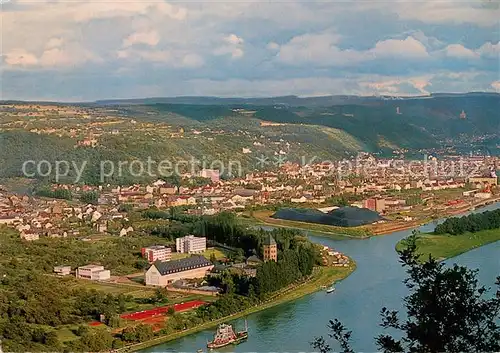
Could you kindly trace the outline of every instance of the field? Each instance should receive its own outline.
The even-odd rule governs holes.
[[[226,249],[216,248],[207,248],[207,250],[200,254],[202,255],[208,259],[210,259],[212,255],[213,254],[214,254],[216,259],[219,260],[224,258],[227,257],[227,251]],[[191,256],[190,254],[184,253],[179,253],[173,252],[172,255],[172,260],[176,260],[184,258]]]
[[[451,235],[445,235],[423,234],[417,240],[418,251],[421,255],[422,260],[427,259],[430,254],[438,260],[442,260],[454,257],[473,249],[500,240],[500,229],[494,230],[487,230],[474,233],[467,233],[455,236]],[[404,239],[396,245],[396,249],[401,249],[404,245]]]

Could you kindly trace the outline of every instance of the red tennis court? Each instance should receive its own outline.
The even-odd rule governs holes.
[[[119,315],[122,319],[131,320],[142,320],[156,316],[163,315],[168,311],[170,307],[173,307],[176,312],[193,309],[205,304],[207,303],[199,300],[195,300],[189,302],[176,304],[167,306],[159,307],[153,309],[132,313]]]

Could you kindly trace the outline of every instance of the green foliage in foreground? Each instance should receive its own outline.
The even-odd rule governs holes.
[[[400,261],[406,269],[407,277],[404,282],[411,293],[403,300],[406,311],[405,319],[401,319],[399,312],[382,307],[381,314],[382,320],[380,324],[381,328],[398,331],[396,337],[389,334],[381,334],[376,339],[377,345],[382,352],[426,352],[430,353],[451,352],[495,352],[500,350],[500,275],[497,279],[496,293],[492,296],[488,294],[489,290],[479,284],[477,277],[478,272],[456,264],[450,268],[431,257],[425,262],[421,262],[417,247],[417,234],[415,233],[407,239],[405,248],[399,251]],[[336,319],[329,322],[330,336],[338,342],[342,352],[354,352],[350,344],[352,332],[346,330],[340,321]],[[313,347],[322,353],[332,352],[332,349],[322,336],[312,342]]]

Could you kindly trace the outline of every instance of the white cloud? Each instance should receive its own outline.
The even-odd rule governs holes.
[[[44,67],[67,67],[78,66],[88,61],[100,61],[97,57],[91,53],[81,48],[66,49],[60,48],[52,48],[44,51],[42,55],[39,60],[39,64]]]
[[[196,54],[188,54],[183,57],[182,62],[182,66],[188,68],[196,68],[200,67],[204,65],[204,61],[202,57],[200,55]]]
[[[157,31],[154,30],[150,31],[137,32],[133,33],[123,40],[123,47],[129,47],[136,44],[145,44],[151,46],[155,46],[160,42],[160,37]]]
[[[419,30],[412,30],[414,31],[409,31],[409,33],[407,33],[427,47],[429,49],[436,49],[444,46],[445,44],[441,41],[435,37],[427,36],[423,31]]]
[[[116,55],[118,59],[127,60],[127,62],[134,64],[140,64],[144,62],[149,62],[175,68],[198,68],[204,65],[204,61],[202,57],[194,53],[185,53],[181,51],[171,50],[141,50],[129,48],[117,51]]]
[[[500,93],[500,80],[499,82],[498,80],[493,82],[492,81],[491,86],[495,91]]]
[[[83,48],[77,43],[71,43],[65,44],[63,40],[59,38],[51,38],[46,44],[40,55],[37,56],[36,54],[20,48],[12,50],[6,53],[6,58],[5,63],[13,68],[17,67],[34,68],[38,67],[42,68],[61,69],[76,67],[88,62],[102,62],[102,59],[93,53]]]
[[[342,50],[336,46],[340,39],[339,35],[332,32],[325,32],[321,33],[305,34],[294,37],[287,43],[281,46],[278,55],[278,60],[287,64],[294,65],[300,65],[306,63],[311,63],[323,66],[348,65],[352,65],[357,63],[363,59],[359,52],[354,50]]]
[[[476,52],[480,55],[485,57],[489,57],[496,58],[500,60],[500,41],[495,44],[488,42],[482,45]]]
[[[143,50],[127,49],[119,50],[117,53],[118,58],[123,59],[128,59],[132,61],[139,61],[162,62],[166,63],[171,60],[171,56],[170,52],[163,50]]]
[[[500,17],[498,2],[494,0],[488,3],[476,1],[432,0],[412,1],[414,0],[397,0],[395,1],[381,3],[381,7],[383,7],[387,10],[397,13],[400,18],[404,20],[417,20],[426,23],[441,24],[441,23],[464,24],[468,23],[483,26],[498,26],[498,20]]]
[[[381,80],[371,81],[366,82],[361,80],[360,86],[366,88],[370,90],[374,93],[382,95],[407,95],[409,92],[404,90],[403,85],[407,85],[411,86],[416,89],[419,93],[425,95],[429,94],[429,91],[425,89],[433,84],[430,83],[434,75],[429,75],[425,76],[416,77],[398,78],[386,78]]]
[[[280,46],[275,42],[269,42],[266,47],[269,51],[270,50],[274,51],[279,50]]]
[[[322,33],[320,34],[306,34],[295,37],[286,44],[281,46],[278,56],[280,61],[293,65],[299,65],[305,63],[311,63],[324,66],[342,66],[355,65],[361,62],[381,58],[395,57],[410,58],[427,58],[429,55],[424,45],[414,38],[410,36],[403,40],[395,39],[390,39],[377,42],[375,46],[369,50],[363,51],[353,50],[349,49],[343,50],[336,45],[340,39],[339,35],[332,33]]]
[[[218,47],[213,50],[213,54],[219,56],[226,55],[230,55],[232,59],[238,59],[244,56],[244,51],[243,47],[244,39],[234,34],[231,34],[223,38],[223,42],[227,43]]]
[[[235,45],[240,45],[244,43],[244,42],[243,38],[240,37],[235,34],[231,34],[224,38],[224,39],[227,43]]]
[[[463,58],[474,59],[479,57],[479,55],[474,51],[464,47],[463,45],[459,44],[450,44],[452,45],[448,45],[445,49],[445,53],[447,57]]]
[[[31,53],[28,52],[24,49],[20,48],[16,48],[5,54],[5,64],[12,66],[19,66],[24,67],[37,65],[38,61],[37,57]]]
[[[235,97],[274,96],[294,94],[300,96],[315,96],[341,94],[366,95],[380,94],[397,95],[420,95],[429,93],[426,88],[430,86],[433,75],[400,77],[397,78],[377,75],[356,75],[350,78],[313,77],[301,78],[294,78],[279,80],[272,79],[254,80],[233,79],[221,81],[206,79],[189,80],[178,86],[180,94],[211,95],[227,97]],[[407,86],[415,88],[410,91]],[[163,92],[162,95],[168,95],[168,92]]]
[[[58,38],[54,37],[49,40],[45,46],[46,49],[48,49],[60,47],[62,46],[64,41],[63,40],[62,38]]]
[[[382,57],[394,57],[419,58],[425,58],[429,56],[427,50],[423,44],[419,41],[411,36],[408,36],[405,40],[391,39],[377,42],[374,48],[369,50],[369,54],[377,58]]]

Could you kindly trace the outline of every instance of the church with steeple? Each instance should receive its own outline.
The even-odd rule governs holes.
[[[270,233],[265,239],[263,245],[263,258],[265,262],[272,260],[273,261],[277,262],[277,246],[276,242]]]

